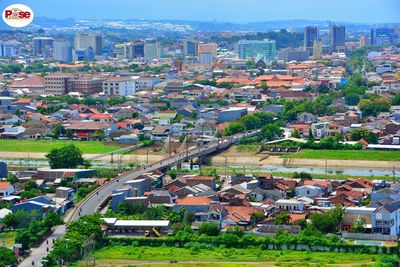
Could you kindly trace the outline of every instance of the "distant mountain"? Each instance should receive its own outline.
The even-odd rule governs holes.
[[[320,27],[321,29],[328,28],[329,21],[307,20],[300,19],[296,20],[278,20],[261,22],[243,23],[235,23],[211,21],[212,22],[192,21],[166,20],[141,20],[137,19],[123,20],[112,20],[108,19],[100,20],[93,20],[61,19],[55,19],[44,17],[36,17],[31,25],[23,30],[30,30],[42,28],[55,30],[58,28],[77,28],[81,27],[100,28],[104,27],[109,28],[123,28],[130,27],[141,26],[145,24],[147,29],[151,28],[153,23],[155,29],[159,28],[160,24],[165,24],[181,26],[185,26],[190,31],[218,32],[223,31],[251,31],[256,32],[269,31],[283,29],[287,29],[293,31],[302,31],[305,26],[310,25],[314,25]],[[369,24],[361,23],[334,22],[337,24],[345,25],[349,31],[353,31],[368,30],[373,27],[380,26],[400,26],[400,23]],[[2,21],[0,21],[0,29],[11,29]],[[176,30],[175,28],[165,27],[172,31]]]

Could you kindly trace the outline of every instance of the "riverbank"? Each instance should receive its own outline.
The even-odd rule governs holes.
[[[400,170],[400,161],[368,160],[344,160],[291,158],[285,158],[274,155],[270,156],[265,154],[256,154],[252,152],[242,151],[238,151],[234,146],[226,151],[214,156],[209,157],[202,162],[207,165],[226,166],[240,166],[249,167],[254,166],[258,167],[263,166],[281,166],[289,168],[301,167],[322,168],[355,168],[373,170]],[[136,153],[120,154],[111,156],[107,156],[97,159],[97,161],[104,162],[116,162],[133,163],[137,165],[141,164],[157,162],[169,156],[167,153],[159,153],[155,154],[149,153],[149,155]],[[19,159],[30,160],[46,160],[46,153],[36,152],[18,152],[0,151],[0,159],[15,159],[17,165]],[[84,158],[90,158],[98,154],[83,154]]]

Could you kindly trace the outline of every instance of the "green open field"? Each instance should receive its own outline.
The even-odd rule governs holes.
[[[110,146],[106,145],[102,142],[98,141],[72,141],[50,140],[16,140],[2,139],[0,142],[0,151],[21,152],[48,152],[54,148],[59,148],[66,145],[73,144],[80,148],[83,153],[92,154],[100,154],[110,152],[120,148],[117,146]]]
[[[376,160],[383,161],[400,161],[400,152],[396,151],[383,151],[361,150],[315,150],[305,149],[295,153],[281,156],[287,158],[293,158],[316,159],[321,159],[344,160],[367,160],[378,161]]]
[[[94,254],[97,266],[133,266],[137,265],[154,266],[161,266],[168,263],[173,260],[178,262],[178,266],[315,266],[317,263],[320,267],[326,265],[343,266],[370,265],[376,265],[381,259],[382,255],[374,255],[350,253],[317,252],[264,250],[257,248],[246,249],[220,248],[196,249],[168,247],[146,247],[124,246],[110,246],[97,250]]]

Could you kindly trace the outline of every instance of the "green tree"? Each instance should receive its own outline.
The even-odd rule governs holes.
[[[362,99],[359,103],[359,108],[362,112],[364,117],[365,116],[371,116],[369,115],[375,116],[379,114],[381,112],[387,112],[389,111],[391,106],[391,102],[387,99],[380,97],[373,97],[375,98],[367,99]]]
[[[263,139],[269,141],[273,140],[282,135],[283,131],[277,124],[268,124],[261,129],[261,135]]]
[[[300,132],[296,130],[291,133],[291,137],[296,138],[301,138]]]
[[[322,232],[323,233],[334,233],[337,231],[340,224],[343,218],[344,214],[344,210],[340,206],[336,206],[336,207],[324,213],[315,213],[311,215],[311,224],[313,228],[318,230]]]
[[[17,259],[12,250],[5,247],[0,247],[0,266],[9,266],[13,265],[13,266],[17,264]]]
[[[391,100],[392,105],[400,105],[400,93],[399,93],[395,95]]]
[[[310,142],[314,142],[315,138],[314,140],[312,129],[311,131],[311,128],[309,128],[308,137],[308,141]]]
[[[277,225],[285,225],[289,224],[290,219],[290,215],[285,211],[279,211],[276,215],[274,219],[274,223]]]
[[[183,223],[186,225],[191,225],[192,223],[195,219],[194,213],[193,213],[189,211],[185,211],[183,219]]]
[[[60,148],[56,148],[51,150],[50,153],[46,154],[46,158],[48,159],[50,167],[54,169],[61,168],[75,168],[80,165],[84,164],[84,160],[82,156],[82,153],[79,148],[72,144]]]
[[[218,236],[220,232],[220,228],[218,223],[212,222],[205,222],[201,224],[200,224],[199,228],[199,232],[200,234],[204,234],[210,236]]]
[[[366,129],[360,128],[359,129],[355,129],[351,131],[350,135],[350,139],[353,141],[358,141],[362,139],[363,139],[369,143],[372,144],[376,144],[378,141],[377,135],[374,133]]]
[[[351,105],[352,106],[356,105],[360,102],[360,98],[358,94],[354,93],[348,93],[350,94],[346,94],[345,98],[345,102],[347,105]]]
[[[355,223],[352,227],[352,231],[356,233],[365,233],[366,229],[365,230],[366,219],[362,217],[358,219],[357,219]]]

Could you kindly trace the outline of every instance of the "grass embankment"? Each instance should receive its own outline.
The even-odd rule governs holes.
[[[383,161],[400,161],[400,153],[397,151],[385,151],[363,150],[315,150],[305,149],[295,153],[289,154],[281,156],[284,158],[295,158],[314,159],[318,159],[325,160],[323,159],[338,160],[360,160]]]
[[[353,264],[373,264],[380,261],[382,255],[376,255],[349,253],[319,252],[293,251],[284,251],[264,250],[257,248],[247,249],[219,248],[194,250],[186,248],[160,247],[145,247],[123,246],[110,246],[98,250],[93,254],[96,258],[96,263],[106,262],[111,265],[115,264],[119,261],[125,261],[126,266],[130,265],[129,261],[142,261],[159,266],[163,263],[167,263],[172,260],[182,264],[182,262],[194,262],[200,264],[197,266],[260,266],[260,263],[265,263],[269,266],[315,266],[315,264],[332,264],[354,266]]]
[[[48,152],[55,148],[59,148],[68,145],[73,144],[79,148],[83,153],[92,154],[100,154],[110,152],[121,148],[117,146],[111,146],[106,145],[102,142],[98,141],[72,141],[50,140],[8,140],[4,139],[0,141],[0,151],[21,152]]]

